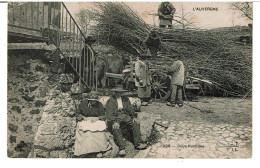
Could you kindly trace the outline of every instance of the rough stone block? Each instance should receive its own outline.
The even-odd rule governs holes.
[[[56,66],[52,66],[51,68],[51,72],[54,73],[58,73],[59,69],[60,68]]]
[[[68,158],[69,156],[69,154],[65,151],[59,151],[59,158]]]
[[[33,101],[35,97],[35,95],[31,96],[26,95],[22,96],[23,99],[29,102]]]
[[[18,103],[19,101],[19,99],[17,98],[10,98],[9,97],[8,102],[14,103]]]
[[[12,157],[14,153],[14,151],[8,149],[7,151],[7,155],[8,157]]]
[[[152,130],[152,127],[155,121],[156,120],[155,115],[154,115],[150,113],[145,112],[141,112],[139,113],[138,114],[138,121],[140,121],[140,128],[143,141],[144,140],[146,140],[149,136]]]
[[[16,112],[21,113],[21,108],[18,106],[12,106],[11,110],[16,111]]]
[[[37,71],[44,72],[44,68],[40,66],[37,65],[34,69]]]
[[[38,88],[38,86],[33,86],[29,87],[30,92],[32,92]]]
[[[44,123],[40,125],[38,129],[39,133],[39,134],[44,135],[55,135],[57,132],[57,123]]]
[[[80,83],[73,83],[71,87],[71,93],[74,94],[78,94],[82,93],[82,90],[79,84]]]
[[[30,113],[31,114],[39,114],[40,112],[40,110],[38,109],[33,109],[35,110],[31,110]]]
[[[45,111],[42,115],[41,123],[52,123],[57,122],[60,116],[57,114],[50,114],[46,112]]]
[[[61,86],[61,90],[62,92],[66,92],[70,91],[72,84],[68,83],[62,83]]]
[[[59,151],[52,151],[50,154],[50,158],[59,158]]]
[[[63,117],[62,120],[59,121],[57,131],[58,129],[58,132],[65,134],[68,134],[73,136],[75,135],[76,125],[76,120],[73,118],[67,117]],[[66,135],[62,135],[64,136]]]
[[[20,88],[17,90],[21,93],[24,93],[24,88]]]
[[[71,117],[75,116],[76,109],[73,104],[71,107],[65,108],[63,109],[62,116],[67,117]]]
[[[42,117],[37,117],[36,120],[38,122],[40,122]]]
[[[32,132],[32,125],[28,125],[24,127],[24,131],[27,132]]]
[[[10,135],[9,140],[10,143],[16,143],[16,136],[14,136]]]
[[[8,129],[11,131],[16,132],[18,130],[18,126],[11,123],[8,124]]]
[[[37,107],[41,107],[45,105],[46,103],[46,99],[45,101],[37,100],[35,103],[36,108]]]
[[[39,92],[38,96],[43,98],[44,97],[45,97],[49,90],[48,87],[41,87],[39,88]]]
[[[38,133],[37,133],[34,141],[34,145],[42,146],[50,150],[58,149],[62,149],[64,148],[64,144],[63,142],[58,136],[54,135],[42,135]]]
[[[60,79],[59,82],[65,84],[65,83],[70,84],[72,84],[74,81],[74,74],[70,73],[72,74],[66,73],[60,75]]]
[[[49,156],[49,152],[44,150],[38,149],[34,149],[34,154],[35,156],[33,157],[40,158],[48,158]]]

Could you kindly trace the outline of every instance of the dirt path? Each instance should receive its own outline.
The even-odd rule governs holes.
[[[193,121],[206,123],[213,124],[230,124],[236,126],[243,125],[247,126],[251,126],[252,122],[252,99],[243,99],[243,100],[236,98],[227,98],[205,97],[200,97],[198,102],[187,102],[190,104],[197,107],[207,110],[211,110],[213,113],[201,113],[200,111],[185,105],[182,107],[169,107],[162,103],[154,102],[151,106],[142,107],[142,111],[150,112],[156,114],[160,114],[162,119],[168,121],[170,120],[175,121]]]

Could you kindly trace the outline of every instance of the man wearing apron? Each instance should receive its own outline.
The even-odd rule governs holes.
[[[167,28],[172,28],[172,24],[173,16],[176,10],[173,5],[169,2],[162,2],[159,7],[158,9],[159,21],[160,21],[159,26],[161,28],[166,28],[167,25],[169,27]]]

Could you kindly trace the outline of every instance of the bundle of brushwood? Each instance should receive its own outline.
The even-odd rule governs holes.
[[[99,2],[95,3],[94,2],[95,10],[89,10],[90,14],[97,23],[94,27],[96,31],[96,35],[100,39],[102,43],[109,44],[118,48],[120,48],[132,53],[143,53],[144,49],[143,42],[150,30],[148,25],[129,7],[125,4],[121,2]]]
[[[173,29],[162,29],[156,28],[162,40],[162,44],[161,55],[169,58],[173,58],[177,57],[185,63],[190,71],[190,75],[212,81],[213,85],[208,90],[212,92],[211,95],[225,95],[240,96],[245,94],[251,90],[252,76],[252,45],[242,45],[237,43],[237,38],[239,31],[234,33],[233,28],[205,30]],[[145,47],[143,42],[151,30],[151,27],[144,22],[137,14],[124,3],[114,2],[101,2],[95,3],[95,9],[89,12],[93,17],[97,24],[95,26],[96,34],[103,44],[108,44],[136,55],[145,53]],[[169,63],[168,59],[164,59],[168,61],[165,61]],[[214,94],[217,90],[218,94]],[[162,66],[168,65],[166,63]]]

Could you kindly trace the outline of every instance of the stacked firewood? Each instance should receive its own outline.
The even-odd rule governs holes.
[[[191,70],[190,74],[196,77],[209,80],[214,83],[214,87],[224,91],[223,94],[227,95],[240,96],[251,90],[252,76],[252,46],[237,44],[237,32],[228,29],[224,31],[222,30],[205,30],[167,29],[152,28],[148,25],[131,9],[125,3],[113,2],[99,2],[95,4],[95,10],[88,11],[90,12],[96,22],[95,29],[96,36],[100,39],[103,44],[108,44],[136,55],[139,54],[144,54],[146,50],[143,42],[151,30],[154,29],[158,32],[161,38],[162,42],[161,52],[158,55],[162,57],[173,58],[180,58],[187,66]]]

